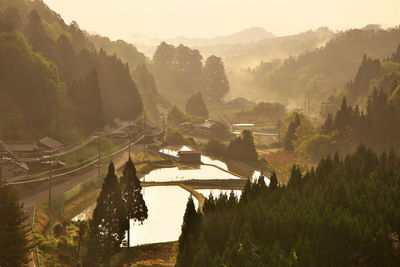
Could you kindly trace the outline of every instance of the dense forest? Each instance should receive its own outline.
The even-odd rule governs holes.
[[[130,67],[114,55],[109,55],[101,49],[97,51],[96,46],[100,46],[101,38],[91,38],[97,42],[95,46],[75,22],[68,25],[64,23],[60,16],[52,11],[40,0],[31,1],[23,0],[8,1],[2,0],[0,10],[0,27],[2,40],[0,50],[2,57],[0,65],[3,74],[0,85],[0,123],[2,131],[0,137],[17,139],[35,136],[39,137],[45,134],[54,136],[63,140],[67,140],[86,132],[100,129],[115,118],[125,119],[134,118],[144,109],[139,91],[130,74]],[[130,64],[137,60],[137,64],[143,63],[145,59],[139,55],[133,55]],[[135,51],[132,46],[126,48]]]
[[[191,199],[189,199],[179,242],[178,266],[333,266],[399,266],[400,256],[398,248],[399,216],[397,205],[399,197],[399,158],[393,150],[389,153],[377,154],[361,145],[356,152],[342,159],[337,154],[332,158],[324,158],[315,169],[311,169],[303,173],[294,165],[288,185],[278,185],[276,175],[272,174],[269,187],[265,185],[264,176],[253,183],[248,183],[239,201],[234,194],[224,195],[214,198],[210,195],[205,204],[202,213],[196,211]]]

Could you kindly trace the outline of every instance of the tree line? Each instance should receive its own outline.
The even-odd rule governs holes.
[[[353,153],[341,159],[337,153],[334,157],[326,157],[314,168],[304,171],[293,165],[288,185],[279,184],[275,172],[270,176],[270,185],[266,186],[263,176],[246,186],[239,201],[233,193],[215,198],[210,195],[204,205],[202,212],[195,210],[191,199],[189,199],[183,222],[176,266],[241,266],[376,266],[398,266],[400,262],[400,253],[398,247],[398,239],[400,215],[397,206],[400,195],[400,157],[393,151],[378,154],[362,145]]]

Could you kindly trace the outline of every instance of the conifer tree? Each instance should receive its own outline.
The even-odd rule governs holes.
[[[132,160],[130,156],[126,163],[123,171],[123,175],[120,180],[120,182],[122,193],[122,198],[124,202],[125,206],[126,213],[128,221],[132,220],[141,224],[148,216],[148,210],[145,202],[142,195],[141,191],[142,189],[140,181],[137,176],[136,169]],[[128,225],[128,248],[130,245],[130,222]]]
[[[91,260],[87,263],[91,266],[97,266],[96,263],[99,260],[104,263],[106,267],[110,266],[110,260],[113,254],[119,250],[123,241],[128,222],[126,218],[126,214],[122,196],[121,190],[117,176],[115,174],[115,168],[113,163],[110,162],[107,175],[104,180],[100,194],[97,200],[97,204],[90,222],[90,227],[89,248],[88,255]],[[102,259],[98,259],[99,255]]]
[[[269,188],[272,190],[274,190],[278,188],[278,181],[277,176],[275,171],[273,171],[271,177],[270,176],[270,181]]]
[[[24,212],[22,204],[20,204],[14,192],[10,189],[0,184],[0,266],[6,266],[21,267],[28,263],[28,255],[30,248],[28,240],[28,231],[25,223],[27,217]]]
[[[200,220],[200,216],[196,211],[192,195],[190,196],[187,203],[182,225],[181,229],[181,234],[178,241],[179,247],[179,252],[177,260],[177,266],[191,266],[187,264],[188,258],[190,258],[192,262],[194,257],[190,256],[193,252],[189,249],[197,236],[197,229],[199,225]]]
[[[206,104],[205,104],[201,93],[200,92],[194,95],[189,98],[186,104],[186,108],[185,109],[187,114],[189,114],[200,117],[204,118],[208,118],[209,114]]]
[[[215,56],[211,56],[206,59],[204,70],[204,78],[205,80],[204,93],[207,103],[221,102],[223,97],[229,92],[230,87],[229,82],[227,78],[223,62],[222,62],[221,58]]]
[[[298,188],[300,186],[302,179],[302,175],[299,167],[295,165],[292,167],[291,174],[288,184],[288,187]]]
[[[294,147],[293,146],[293,141],[294,141],[296,137],[295,132],[296,134],[296,129],[300,126],[301,122],[301,118],[299,114],[297,113],[296,113],[293,121],[289,123],[288,129],[284,138],[283,143],[285,150],[289,151],[293,151]]]

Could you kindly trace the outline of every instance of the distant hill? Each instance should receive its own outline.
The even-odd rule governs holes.
[[[206,46],[194,46],[206,56],[213,54],[222,57],[228,70],[234,70],[242,68],[253,67],[257,65],[262,61],[269,61],[275,59],[282,59],[291,56],[296,56],[308,50],[312,50],[320,47],[327,43],[334,35],[334,32],[325,27],[322,27],[316,30],[312,30],[294,35],[289,36],[265,38],[255,42],[241,43],[235,43]]]
[[[163,41],[177,46],[181,44],[192,47],[206,46],[223,45],[244,44],[257,42],[262,40],[274,38],[274,34],[268,32],[263,28],[257,27],[253,27],[237,32],[227,35],[217,36],[213,38],[191,38],[182,36],[174,38],[169,38],[163,39],[155,38],[142,34],[133,34],[127,38],[127,42],[128,41],[134,44],[149,55],[155,51],[155,47]]]
[[[200,46],[216,45],[225,44],[243,44],[257,42],[266,39],[270,39],[276,37],[272,33],[268,32],[264,29],[259,27],[253,27],[255,28],[250,28],[242,31],[223,36],[219,36],[212,38],[192,38],[180,37],[168,40],[169,43],[177,45],[182,44],[195,47]]]

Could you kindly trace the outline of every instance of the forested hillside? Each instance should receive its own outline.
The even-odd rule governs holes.
[[[274,97],[277,99],[284,100],[288,98],[303,98],[310,95],[314,101],[320,102],[325,100],[328,96],[332,95],[345,88],[347,83],[354,77],[360,64],[363,60],[364,55],[369,57],[383,60],[390,56],[400,42],[400,28],[392,28],[387,30],[366,28],[350,30],[336,34],[334,38],[323,47],[306,52],[296,57],[290,57],[282,62],[269,62],[261,63],[257,68],[246,70],[247,76],[248,84],[257,91],[253,95]]]
[[[89,35],[88,33],[87,38],[93,43],[97,50],[102,50],[106,51],[110,55],[116,55],[123,61],[129,64],[131,69],[135,69],[138,65],[146,63],[147,60],[145,55],[137,50],[137,48],[131,44],[127,43],[123,40],[111,41],[108,37],[104,37],[99,35]]]
[[[356,152],[342,160],[337,156],[323,159],[316,169],[307,170],[303,175],[298,167],[294,166],[287,186],[278,185],[276,175],[272,174],[270,186],[266,187],[263,176],[254,184],[247,184],[239,202],[233,193],[229,196],[223,195],[216,199],[211,196],[206,201],[202,214],[195,211],[193,200],[189,199],[179,242],[179,250],[177,266],[230,266],[234,267],[259,266],[388,266],[399,266],[400,256],[398,248],[399,216],[397,200],[400,198],[399,175],[400,168],[398,155],[394,152],[377,154],[361,145]]]
[[[6,74],[0,81],[1,94],[8,96],[2,98],[0,121],[3,131],[1,138],[18,138],[49,135],[62,139],[72,138],[77,134],[95,130],[103,127],[115,118],[125,119],[134,118],[144,109],[137,85],[131,79],[129,66],[120,60],[116,55],[108,55],[102,50],[96,50],[96,46],[89,40],[75,22],[67,26],[60,16],[52,11],[40,0],[31,1],[23,0],[0,0],[0,18],[2,37],[8,41],[2,43],[2,68]],[[141,54],[136,51],[132,56],[137,56],[138,64],[145,60]],[[134,52],[134,47],[127,47]]]

